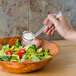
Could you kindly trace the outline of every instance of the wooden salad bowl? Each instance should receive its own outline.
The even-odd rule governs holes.
[[[54,57],[58,54],[60,50],[58,46],[54,43],[53,42],[42,39],[41,38],[42,42],[42,46],[41,47],[45,49],[48,48],[49,48],[51,53],[52,53],[52,57],[48,59],[43,60],[34,62],[8,62],[0,61],[0,70],[1,70],[14,73],[21,73],[32,72],[40,69],[46,66]],[[1,38],[0,41],[0,49],[1,49],[3,45],[7,44],[11,44],[9,45],[11,46],[16,44],[16,40],[21,38],[17,37],[10,37],[8,38]],[[38,37],[37,39],[39,39]]]

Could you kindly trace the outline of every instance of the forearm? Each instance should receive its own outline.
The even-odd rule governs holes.
[[[66,34],[65,32],[65,35],[68,35],[64,37],[65,39],[73,42],[76,42],[76,31],[72,30],[70,31]]]

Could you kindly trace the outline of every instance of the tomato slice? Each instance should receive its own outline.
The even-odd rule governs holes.
[[[24,60],[24,62],[29,62],[29,60]]]
[[[18,52],[14,55],[18,55],[20,59],[22,58],[22,54]]]
[[[6,55],[12,55],[12,51],[8,50],[4,53],[6,53]]]
[[[15,62],[17,61],[13,61],[11,62]]]
[[[26,53],[26,50],[22,49],[18,51],[20,52],[18,53],[22,54]]]

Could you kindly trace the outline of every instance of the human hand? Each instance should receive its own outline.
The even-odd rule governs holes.
[[[46,33],[48,35],[53,35],[55,32],[56,31],[63,37],[66,39],[69,35],[70,34],[71,34],[73,30],[70,23],[66,17],[62,15],[63,16],[60,16],[57,20],[56,15],[57,14],[49,14],[48,16],[44,21],[44,25],[47,25],[46,30],[45,28],[44,33]]]

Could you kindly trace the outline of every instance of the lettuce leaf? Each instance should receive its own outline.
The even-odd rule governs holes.
[[[37,52],[42,52],[42,50],[44,49],[41,48],[37,49]]]
[[[9,49],[11,50],[16,49],[14,48],[18,48],[14,45]]]
[[[10,47],[8,43],[6,46],[5,44],[2,48],[2,50],[6,51],[7,49],[8,51]]]
[[[12,55],[11,58],[10,62],[15,61],[19,62],[18,61],[20,60],[18,55]]]
[[[19,61],[21,62],[28,59],[27,55],[23,55],[22,59]]]
[[[17,39],[16,47],[17,45],[17,47],[21,46],[21,44],[19,40]]]
[[[47,59],[53,56],[49,55],[46,54],[46,55],[44,56],[46,60]]]
[[[33,55],[30,56],[32,57],[31,60],[34,61],[39,61],[40,60],[37,56]]]
[[[45,53],[48,53],[49,51],[49,49],[45,49]]]
[[[11,58],[10,56],[0,56],[0,61],[4,61],[9,62]]]

